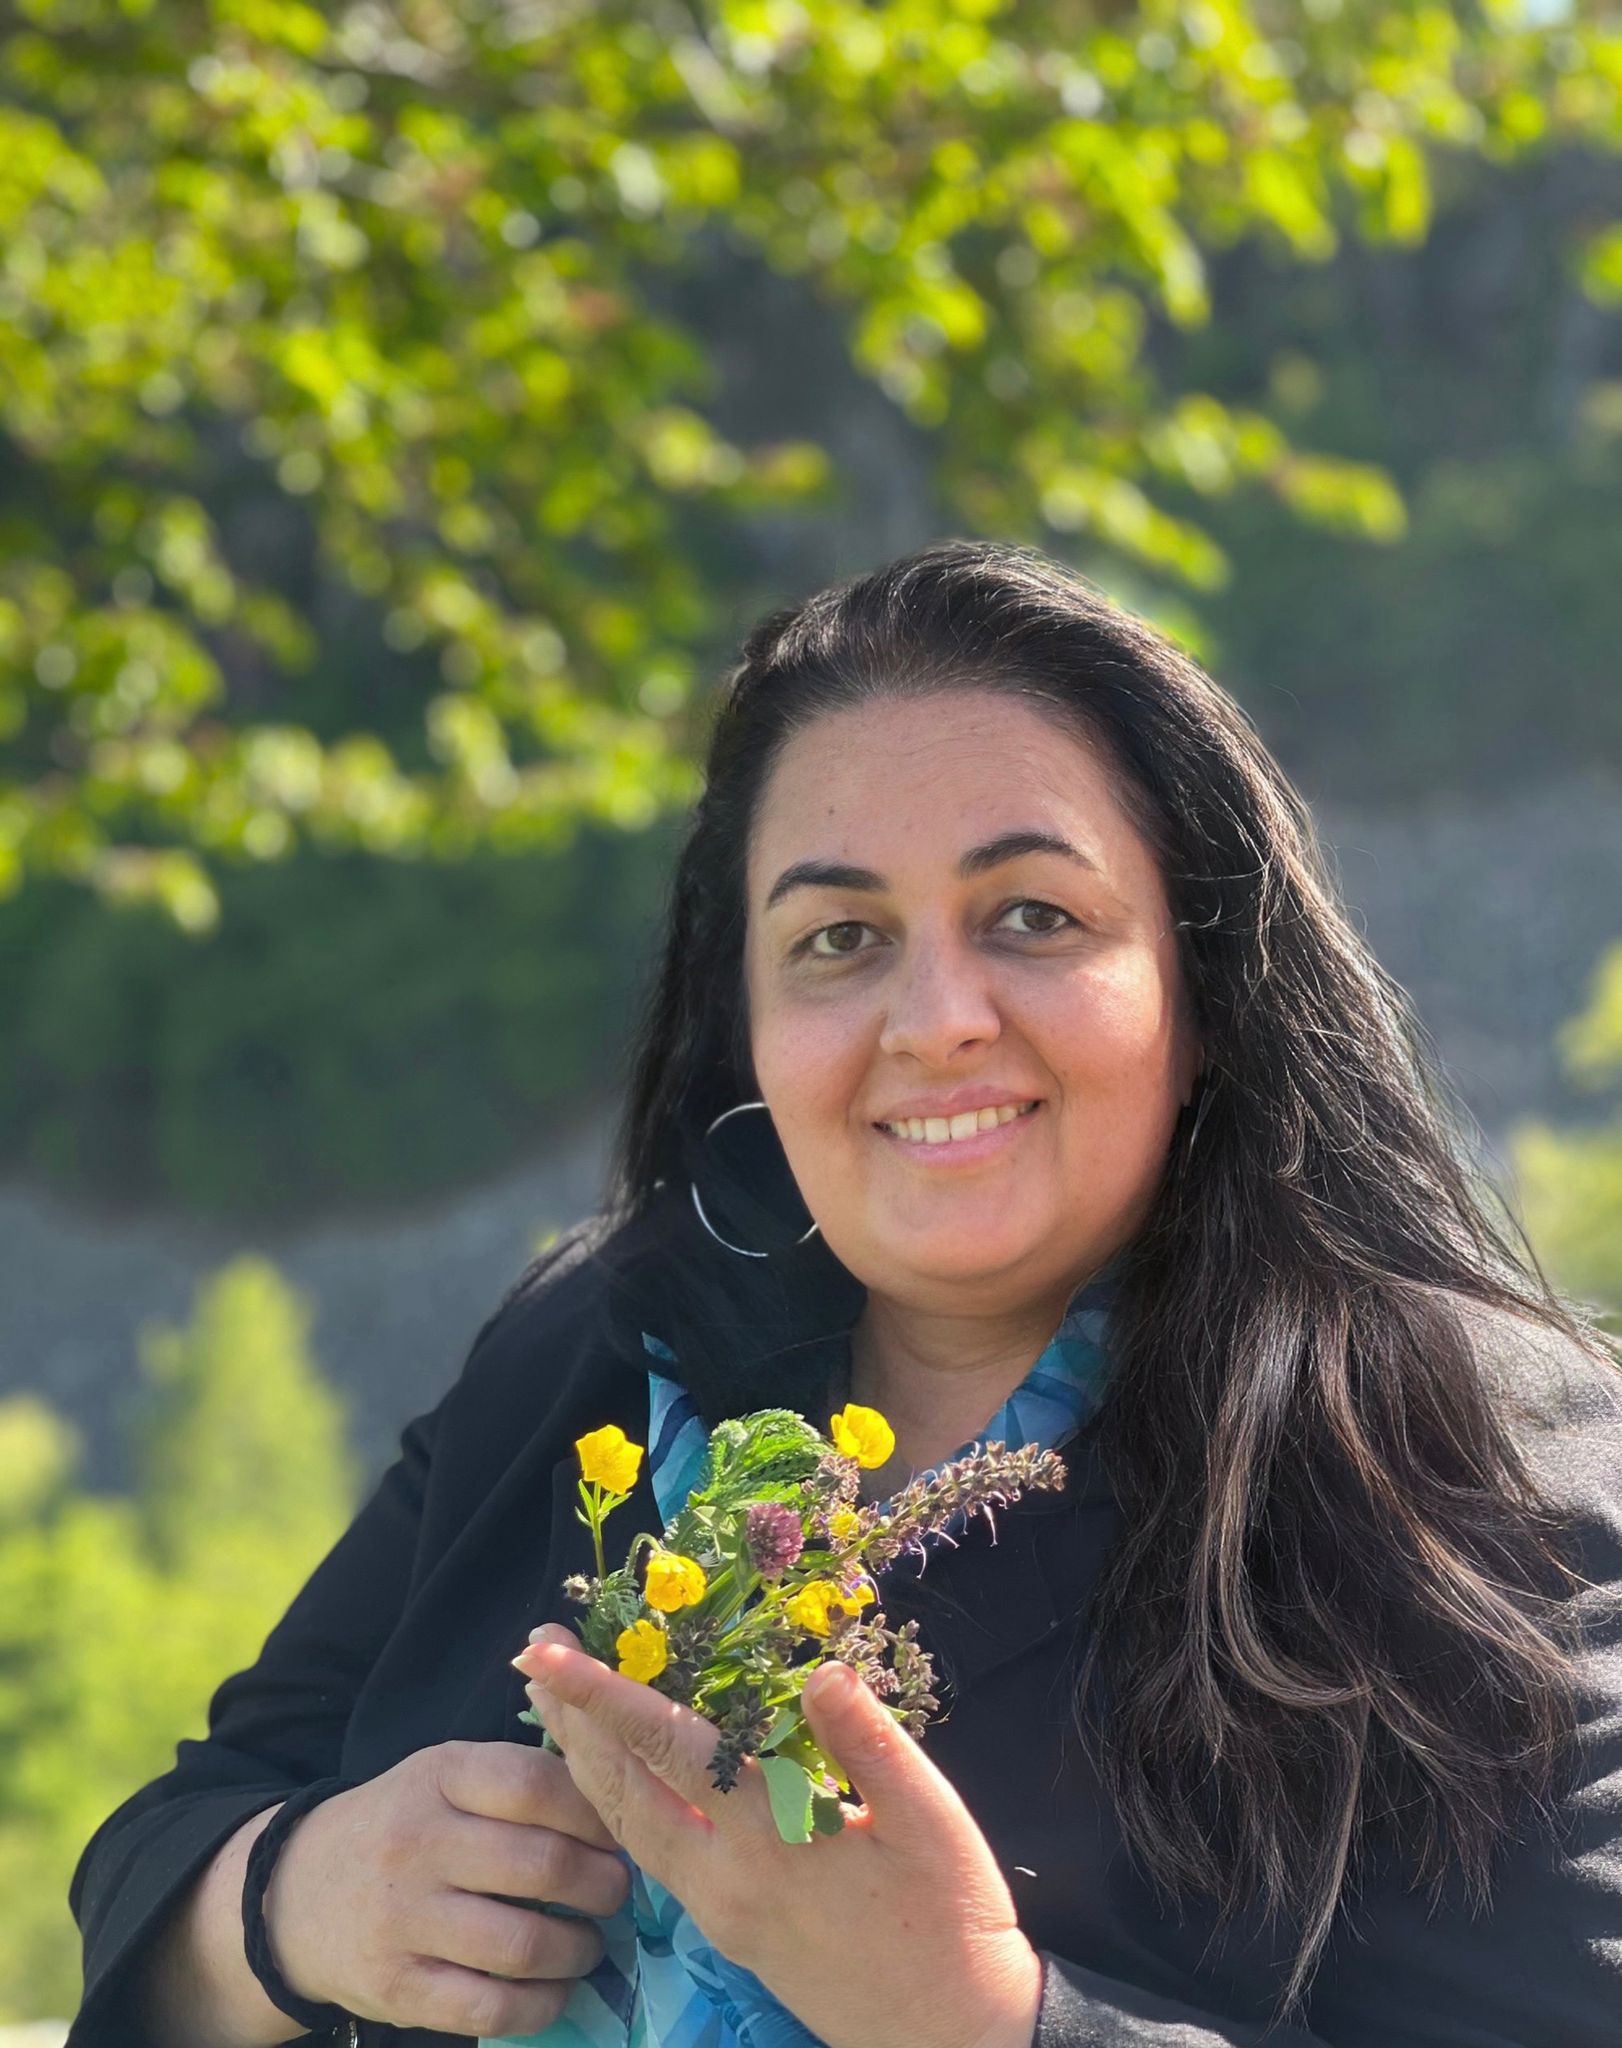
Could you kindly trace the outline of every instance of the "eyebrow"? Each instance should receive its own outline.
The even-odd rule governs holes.
[[[1014,829],[967,850],[958,861],[958,874],[967,880],[1019,858],[1042,853],[1063,857],[1096,873],[1102,873],[1099,862],[1057,834],[1035,829]],[[811,859],[793,863],[780,874],[765,900],[768,911],[798,887],[820,887],[877,893],[888,886],[884,878],[871,869],[840,862]]]

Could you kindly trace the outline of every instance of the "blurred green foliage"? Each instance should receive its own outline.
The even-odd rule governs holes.
[[[1564,1129],[1539,1120],[1526,1120],[1512,1132],[1511,1157],[1529,1232],[1544,1262],[1562,1285],[1605,1310],[1608,1326],[1622,1335],[1622,944],[1610,947],[1596,968],[1588,1003],[1566,1026],[1560,1040],[1564,1063],[1574,1082],[1601,1097],[1601,1113],[1592,1125]]]
[[[1584,298],[1572,276],[1571,230],[1606,201],[1622,202],[1622,168],[1576,154],[1506,170],[1453,164],[1434,229],[1421,249],[1384,252],[1350,245],[1330,267],[1285,274],[1241,251],[1222,269],[1221,320],[1182,343],[1175,374],[1241,402],[1265,395],[1294,427],[1393,477],[1407,512],[1400,546],[1360,547],[1254,496],[1209,507],[1208,521],[1236,567],[1230,585],[1199,600],[1225,682],[1243,698],[1283,758],[1344,795],[1397,804],[1438,790],[1475,791],[1622,761],[1622,693],[1616,686],[1615,649],[1622,622],[1615,539],[1622,520],[1622,323]]]
[[[144,1331],[141,1346],[148,1405],[141,1424],[138,1487],[130,1498],[98,1497],[75,1490],[73,1433],[45,1404],[27,1395],[0,1401],[0,2021],[73,2013],[79,2000],[79,1936],[66,1904],[70,1876],[89,1835],[125,1796],[172,1765],[177,1738],[205,1733],[207,1703],[223,1676],[250,1663],[291,1597],[349,1520],[358,1486],[339,1406],[307,1353],[308,1310],[267,1261],[241,1256],[201,1287],[187,1327]]]
[[[1100,8],[974,0],[734,0],[549,10],[474,0],[358,0],[322,11],[296,0],[18,0],[0,35],[0,888],[56,872],[208,928],[222,868],[282,859],[293,845],[442,857],[560,842],[580,817],[634,826],[692,791],[688,701],[701,661],[725,634],[731,560],[762,508],[831,500],[839,479],[811,440],[734,444],[706,416],[719,372],[670,300],[720,246],[788,277],[841,317],[851,362],[937,444],[941,501],[955,525],[1040,541],[1069,535],[1199,593],[1220,588],[1231,566],[1198,503],[1249,490],[1340,531],[1387,541],[1404,531],[1402,497],[1377,467],[1296,445],[1281,409],[1163,385],[1152,340],[1208,320],[1210,253],[1253,239],[1296,263],[1323,263],[1348,234],[1412,245],[1429,230],[1435,165],[1465,156],[1502,164],[1561,145],[1618,143],[1622,36],[1609,9],[1580,0],[1555,21],[1514,1],[1368,0],[1285,9],[1237,0],[1151,0]],[[1589,287],[1613,292],[1617,235],[1603,218],[1585,227]]]
[[[1622,769],[1622,691],[1617,684],[1616,649],[1622,618],[1615,545],[1622,515],[1622,439],[1596,439],[1579,454],[1507,452],[1467,464],[1439,456],[1416,481],[1404,544],[1389,550],[1348,549],[1258,510],[1218,526],[1247,580],[1205,608],[1210,631],[1223,651],[1223,677],[1260,719],[1279,758],[1343,795],[1369,794],[1390,805],[1449,791],[1502,789],[1605,764]]]
[[[668,828],[630,836],[590,830],[563,856],[473,856],[455,865],[307,855],[224,877],[222,926],[201,946],[154,909],[110,911],[63,879],[49,879],[0,904],[0,1156],[71,1198],[153,1203],[237,1217],[309,1216],[346,1203],[399,1203],[502,1170],[612,1091],[671,857]]]

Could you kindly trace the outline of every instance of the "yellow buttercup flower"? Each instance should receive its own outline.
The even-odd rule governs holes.
[[[618,1425],[607,1425],[578,1439],[575,1444],[584,1479],[614,1493],[629,1493],[634,1487],[644,1452],[643,1447],[630,1443]]]
[[[830,1418],[830,1433],[837,1449],[843,1454],[854,1458],[860,1467],[871,1469],[884,1465],[896,1447],[894,1433],[887,1421],[877,1410],[849,1402],[841,1411]]]
[[[844,1605],[840,1588],[831,1579],[812,1580],[797,1591],[785,1605],[784,1614],[795,1626],[815,1636],[823,1637],[829,1634],[831,1625],[830,1610]]]
[[[667,1550],[657,1549],[649,1556],[643,1595],[649,1605],[662,1612],[669,1613],[694,1604],[703,1598],[708,1582],[704,1570],[695,1560]]]
[[[668,1663],[668,1644],[663,1628],[644,1619],[635,1622],[617,1636],[615,1645],[619,1660],[618,1670],[631,1679],[646,1683],[660,1674]]]
[[[877,1598],[872,1589],[864,1585],[853,1593],[846,1593],[834,1580],[813,1580],[800,1589],[785,1605],[785,1616],[797,1626],[814,1635],[825,1636],[830,1632],[832,1619],[835,1614],[855,1615]]]
[[[847,1541],[857,1533],[860,1525],[860,1517],[857,1511],[847,1506],[839,1506],[829,1517],[829,1531],[834,1540],[841,1542]]]

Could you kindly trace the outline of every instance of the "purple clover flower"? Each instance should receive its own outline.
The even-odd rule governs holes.
[[[800,1516],[785,1504],[757,1502],[748,1508],[745,1520],[746,1541],[751,1561],[766,1580],[777,1579],[799,1559],[804,1546],[804,1533]]]

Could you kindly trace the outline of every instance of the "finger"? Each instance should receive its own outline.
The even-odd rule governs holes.
[[[441,1959],[518,1981],[577,1979],[593,1970],[605,1952],[604,1938],[595,1920],[568,1918],[461,1891],[445,1891],[432,1900],[434,1950]]]
[[[584,1653],[539,1644],[533,1652],[535,1680],[540,1688],[538,1706],[560,1743],[570,1746],[589,1728],[612,1736],[642,1762],[655,1778],[704,1816],[737,1820],[736,1794],[721,1794],[714,1786],[710,1770],[717,1740],[717,1728],[702,1716],[640,1682],[623,1677]]]
[[[461,1890],[566,1904],[597,1917],[607,1917],[617,1911],[627,1898],[631,1879],[622,1860],[610,1849],[595,1848],[551,1828],[525,1826],[468,1814],[450,1835],[439,1870],[446,1883]],[[611,1844],[612,1838],[597,1819],[597,1826]],[[571,1795],[584,1800],[570,1780]]]
[[[691,1857],[703,1855],[715,1830],[712,1822],[650,1768],[609,1729],[595,1724],[590,1713],[553,1704],[552,1711],[564,1726],[568,1737],[563,1761],[580,1791],[600,1815],[606,1827],[633,1860],[670,1889],[678,1889],[674,1873]]]
[[[389,2006],[399,2025],[453,2035],[495,2039],[543,2032],[557,2021],[574,1987],[568,1980],[506,1982],[450,1962],[429,1958],[413,1958],[403,1965],[390,1989]]]
[[[613,1852],[615,1840],[573,1782],[561,1759],[526,1743],[457,1741],[438,1745],[434,1754],[438,1787],[446,1802],[465,1813],[532,1826],[551,1827],[607,1852]]]
[[[935,1816],[949,1808],[960,1811],[963,1804],[951,1785],[869,1687],[847,1665],[831,1660],[812,1673],[802,1689],[801,1702],[813,1738],[855,1787],[877,1826],[918,1819],[924,1810]]]
[[[549,1642],[556,1643],[566,1648],[580,1649],[580,1639],[576,1633],[565,1625],[557,1623],[547,1623],[531,1631],[528,1639],[530,1644]]]
[[[582,1647],[580,1639],[563,1624],[549,1623],[531,1630],[526,1645],[509,1661],[528,1678],[536,1675],[537,1668],[534,1653],[540,1647],[554,1645],[567,1649],[579,1651]]]

